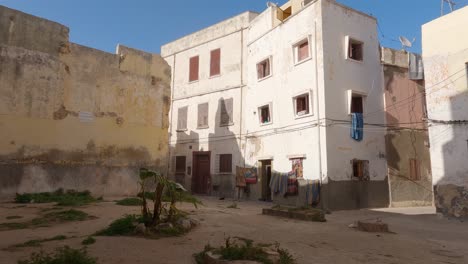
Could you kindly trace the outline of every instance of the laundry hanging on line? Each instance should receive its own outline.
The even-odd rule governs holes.
[[[362,141],[363,139],[364,119],[363,114],[361,113],[352,113],[351,133],[351,137],[355,140],[358,141]]]

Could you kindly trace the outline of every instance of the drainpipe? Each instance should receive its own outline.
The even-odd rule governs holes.
[[[323,181],[322,162],[321,149],[322,151],[321,142],[321,129],[320,106],[319,91],[318,70],[318,66],[317,53],[318,55],[317,46],[317,20],[315,20],[314,23],[314,43],[315,71],[316,86],[317,94],[316,96],[317,100],[317,112],[318,132],[318,136],[319,162],[320,184],[321,188],[320,189],[321,209],[324,209],[324,200],[322,195],[323,193]]]
[[[173,116],[174,90],[175,78],[174,78],[176,67],[176,54],[174,54],[173,57],[173,63],[172,68],[171,79],[172,83],[171,84],[171,88],[170,115],[169,130],[168,149],[168,155],[167,153],[168,161],[167,168],[166,177],[169,177],[170,168],[171,160],[171,140],[172,136]]]
[[[244,79],[244,60],[243,62],[244,56],[244,28],[240,31],[241,37],[241,71],[240,75],[241,79],[240,98],[241,101],[240,106],[240,111],[239,138],[239,142],[241,148],[242,146],[242,142],[243,114],[243,99]],[[246,165],[245,158],[246,158],[244,153],[244,157],[242,158],[243,162],[243,166],[245,169]],[[244,148],[244,152],[245,154],[246,144],[245,143]]]

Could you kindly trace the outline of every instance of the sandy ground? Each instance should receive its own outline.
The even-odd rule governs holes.
[[[261,215],[261,209],[272,204],[256,202],[238,202],[239,209],[227,209],[232,201],[220,201],[214,198],[201,198],[204,204],[198,210],[187,204],[180,206],[201,223],[198,227],[185,236],[155,240],[127,237],[97,237],[97,242],[87,248],[91,255],[97,257],[100,264],[129,263],[194,263],[191,255],[202,250],[206,244],[219,245],[229,236],[238,236],[252,239],[258,242],[267,243],[278,242],[292,253],[299,263],[418,263],[468,263],[468,223],[445,219],[436,216],[433,208],[390,209],[335,212],[327,216],[328,223],[305,222]],[[0,232],[0,263],[15,263],[19,260],[27,258],[31,253],[40,250],[49,251],[60,246],[67,245],[80,249],[82,240],[88,235],[107,226],[111,221],[125,214],[138,213],[140,208],[119,206],[112,202],[104,202],[80,208],[98,219],[59,225],[50,227]],[[21,208],[17,204],[3,203],[0,206],[0,222],[15,222],[28,220],[36,216],[41,209],[54,206],[49,204],[43,205],[32,204]],[[360,232],[347,226],[355,221],[362,219],[372,219],[377,217],[389,224],[390,228],[396,234],[379,234]],[[35,248],[5,249],[12,245],[25,242],[32,239],[50,238],[57,235],[77,236],[71,239],[43,243],[42,247]],[[6,216],[21,215],[24,219],[6,220]]]

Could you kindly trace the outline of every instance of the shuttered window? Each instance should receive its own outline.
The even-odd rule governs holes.
[[[186,163],[186,156],[176,156],[176,160],[175,171],[177,173],[185,173]]]
[[[310,54],[309,43],[307,40],[297,45],[296,52],[297,50],[297,62],[300,62],[308,58],[309,58]]]
[[[415,159],[410,159],[410,180],[417,181],[421,180],[420,164],[419,160]]]
[[[269,58],[257,64],[257,71],[258,79],[262,79],[267,77],[270,76],[271,71],[270,66],[270,60]]]
[[[221,49],[211,50],[210,65],[210,76],[213,76],[220,75],[220,69],[221,53]]]
[[[189,82],[196,81],[199,79],[199,56],[195,56],[190,58],[189,69]]]
[[[220,102],[220,124],[221,126],[232,125],[233,123],[233,98],[230,98],[226,99],[221,99]]]
[[[207,128],[208,126],[208,119],[209,105],[208,103],[198,104],[198,116],[197,127],[200,128]]]
[[[219,156],[219,172],[222,173],[231,173],[232,171],[232,154],[222,154],[220,155]]]
[[[187,117],[188,107],[183,107],[178,109],[178,117],[177,126],[177,130],[186,130],[187,128]]]
[[[352,161],[353,169],[353,177],[357,178],[360,180],[369,180],[370,175],[369,174],[369,161],[363,160],[354,160]]]

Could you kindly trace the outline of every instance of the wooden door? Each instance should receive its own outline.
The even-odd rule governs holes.
[[[210,177],[210,152],[198,152],[194,153],[193,182],[192,187],[192,191],[197,194],[208,194]]]

